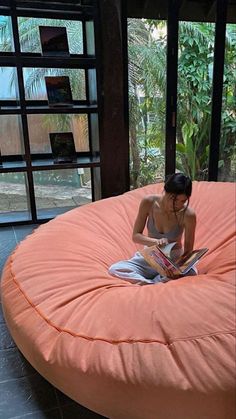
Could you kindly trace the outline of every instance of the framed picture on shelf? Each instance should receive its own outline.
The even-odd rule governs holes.
[[[66,28],[64,27],[43,26],[39,26],[39,30],[40,38],[41,43],[42,55],[47,56],[69,56],[69,48],[67,35]]]
[[[74,142],[73,133],[71,132],[59,132],[57,133],[51,133],[49,134],[50,138],[50,142],[51,146],[53,159],[54,163],[58,164],[59,163],[65,163],[76,162],[77,160],[76,151]]]
[[[70,81],[68,76],[45,76],[45,80],[48,100],[49,106],[69,106],[73,105],[73,101],[71,89],[70,85]]]

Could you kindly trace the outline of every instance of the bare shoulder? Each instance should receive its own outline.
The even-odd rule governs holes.
[[[153,205],[155,202],[159,202],[161,196],[159,195],[148,195],[144,197],[141,202],[140,206],[143,208],[150,209]]]
[[[185,222],[188,223],[196,223],[196,214],[194,210],[192,208],[188,207],[185,212]]]
[[[154,204],[154,203],[159,201],[160,197],[159,195],[148,195],[144,197],[140,203],[139,210],[139,211],[147,213],[150,213],[151,210]]]

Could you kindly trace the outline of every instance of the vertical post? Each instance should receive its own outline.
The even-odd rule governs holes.
[[[125,2],[121,0],[102,0],[99,2],[100,12],[100,22],[101,44],[99,88],[101,97],[100,106],[100,137],[102,198],[109,197],[121,194],[129,190],[129,150],[127,98],[127,26],[124,11],[124,6]]]
[[[165,174],[167,175],[175,172],[176,164],[176,132],[177,110],[177,81],[178,49],[178,24],[179,2],[178,0],[169,0],[168,3],[167,35],[167,73],[166,84],[167,88],[166,93],[166,131],[165,154]]]
[[[28,189],[28,193],[27,198],[29,202],[31,213],[32,221],[35,223],[37,220],[37,215],[35,199],[33,175],[32,171],[30,151],[30,147],[28,127],[26,111],[25,93],[24,86],[23,67],[22,69],[21,55],[19,34],[16,9],[15,3],[12,7],[11,11],[13,30],[13,36],[15,48],[15,53],[17,69],[17,73],[19,90],[19,96],[21,108],[22,109],[21,116],[22,126],[24,141],[24,145],[26,165],[27,169]]]
[[[217,181],[218,171],[219,149],[220,142],[221,124],[222,97],[223,85],[224,60],[225,48],[226,15],[227,13],[227,0],[217,0],[216,11],[215,41],[214,46],[214,56],[213,79],[212,105],[211,118],[210,148],[209,164],[208,171],[208,181]]]

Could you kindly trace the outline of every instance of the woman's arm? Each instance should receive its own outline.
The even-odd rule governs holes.
[[[192,251],[194,247],[195,232],[196,226],[196,215],[194,211],[192,209],[188,208],[185,215],[185,221],[184,225],[185,229],[184,246],[184,254],[186,254]]]
[[[159,245],[159,246],[167,243],[167,239],[157,239],[149,237],[143,234],[143,231],[145,227],[146,221],[149,215],[149,213],[153,204],[153,198],[152,196],[148,196],[143,199],[140,204],[138,214],[136,219],[135,222],[133,230],[132,239],[135,242],[146,246]]]

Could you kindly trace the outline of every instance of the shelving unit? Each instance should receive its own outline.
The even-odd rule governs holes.
[[[70,1],[68,5],[61,1],[46,2],[42,1],[11,0],[0,3],[0,19],[8,19],[9,41],[11,37],[12,45],[8,44],[8,50],[4,51],[0,41],[0,65],[2,69],[1,80],[6,80],[6,73],[15,79],[12,75],[15,70],[16,97],[3,97],[0,84],[0,121],[8,126],[10,132],[0,132],[0,148],[2,152],[2,164],[0,168],[0,197],[1,195],[1,184],[9,188],[9,200],[11,194],[10,187],[16,186],[16,190],[20,189],[24,203],[22,208],[13,207],[8,210],[0,205],[0,225],[24,223],[41,223],[70,208],[91,201],[101,198],[100,166],[99,115],[97,85],[97,66],[94,27],[97,17],[96,1]],[[34,48],[35,37],[38,31],[37,25],[42,24],[42,19],[48,19],[51,26],[57,26],[67,22],[67,29],[80,21],[81,26],[82,50],[77,53],[71,52],[69,56],[42,56],[38,48]],[[73,106],[55,107],[49,106],[45,95],[44,76],[53,73],[61,75],[67,74],[72,78]],[[72,163],[54,164],[50,150],[48,134],[54,130],[61,132],[68,130],[68,124],[77,136],[76,142],[77,161]],[[75,191],[77,196],[74,205],[65,205],[70,200],[66,198],[64,204],[60,207],[60,189],[61,185],[65,191],[71,189],[71,200]],[[31,19],[31,34],[22,33],[22,25],[27,23],[23,18]],[[52,196],[52,202],[49,203],[49,191],[58,190],[58,197]],[[44,189],[45,197],[45,208],[43,208],[43,197],[38,195],[39,188]],[[87,192],[90,197],[79,199],[79,190]],[[34,77],[31,90],[27,85],[28,76]],[[11,148],[11,135],[16,137],[16,144]],[[81,141],[78,129],[83,130],[83,138]],[[86,177],[85,185],[81,185],[82,176]],[[36,52],[26,51],[31,48]],[[14,184],[14,177],[19,176]],[[21,48],[24,43],[27,48]],[[61,127],[57,128],[59,120]],[[14,147],[19,149],[14,153]],[[13,201],[16,195],[12,194]],[[3,92],[6,87],[2,85]],[[16,128],[14,132],[14,123]]]

